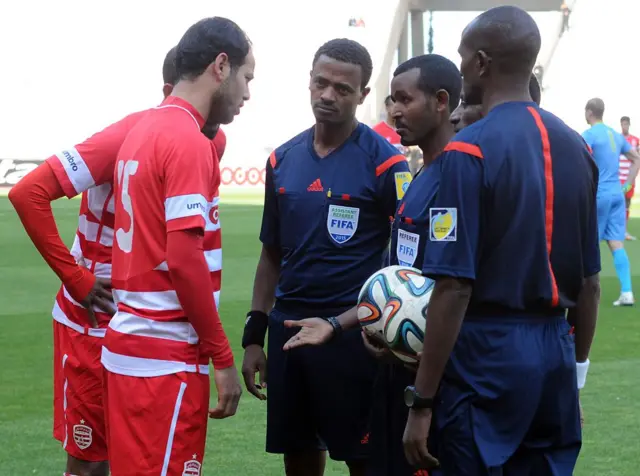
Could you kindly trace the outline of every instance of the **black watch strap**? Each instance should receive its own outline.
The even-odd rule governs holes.
[[[434,398],[430,397],[424,397],[419,394],[414,386],[407,386],[405,390],[404,398],[406,406],[412,409],[418,410],[423,409],[429,409],[433,408]]]
[[[338,317],[330,317],[326,319],[331,325],[333,329],[332,339],[338,337],[343,331],[343,329],[337,318]]]

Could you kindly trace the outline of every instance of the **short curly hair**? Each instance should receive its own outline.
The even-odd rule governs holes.
[[[358,42],[345,38],[341,38],[328,41],[319,48],[315,54],[312,65],[314,66],[321,56],[326,56],[337,61],[360,66],[362,74],[361,90],[367,87],[372,75],[373,66],[371,57],[367,49]]]

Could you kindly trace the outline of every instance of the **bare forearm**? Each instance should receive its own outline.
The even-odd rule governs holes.
[[[575,334],[576,362],[583,362],[587,360],[595,333],[600,295],[600,290],[599,275],[595,275],[585,279],[582,289],[579,295],[576,307],[570,312],[568,318],[575,327],[574,334]]]
[[[275,291],[279,277],[280,271],[280,256],[278,250],[271,247],[263,246],[257,267],[254,283],[251,309],[257,311],[261,311],[267,314],[270,312],[273,306],[275,297]]]
[[[640,171],[640,153],[634,150],[633,150],[628,153],[624,155],[631,161],[631,165],[629,169],[629,175],[628,173],[627,183],[632,186],[634,184],[639,171]]]
[[[439,386],[445,368],[458,337],[471,294],[472,287],[470,282],[449,278],[438,278],[429,305],[422,353],[415,384],[417,392],[421,395],[427,397],[434,396]]]
[[[359,321],[357,313],[357,305],[348,310],[338,316],[337,319],[341,326],[345,330],[355,328],[359,326]]]

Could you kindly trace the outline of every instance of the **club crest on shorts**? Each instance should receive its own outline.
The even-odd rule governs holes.
[[[336,243],[341,244],[346,242],[353,237],[357,229],[359,216],[359,210],[358,208],[335,205],[330,205],[329,207],[327,219],[327,228],[331,237]]]
[[[430,224],[430,241],[457,241],[457,208],[429,208]]]
[[[185,462],[184,465],[182,476],[200,476],[201,468],[201,463],[195,460],[196,455],[193,455],[194,459]]]
[[[397,248],[396,246],[397,257],[399,265],[404,266],[412,267],[417,257],[420,237],[418,234],[412,233],[398,228]]]
[[[85,420],[81,420],[79,425],[73,425],[73,437],[74,441],[79,449],[84,450],[88,448],[92,443],[92,428],[84,424]]]

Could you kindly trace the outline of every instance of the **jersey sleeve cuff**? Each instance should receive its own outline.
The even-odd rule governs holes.
[[[198,215],[199,216],[192,216],[173,219],[166,222],[166,228],[167,232],[182,231],[192,229],[196,229],[204,231],[205,227],[205,221],[203,217]]]
[[[462,279],[476,280],[475,272],[470,269],[459,268],[446,266],[425,266],[422,270],[423,275],[431,278],[435,278],[441,276]]]
[[[222,356],[218,358],[212,359],[213,365],[215,370],[223,370],[234,366],[234,357],[229,349],[228,355]]]
[[[66,197],[70,199],[78,195],[78,193],[75,189],[68,176],[64,168],[61,164],[57,156],[52,156],[45,161],[51,168]]]
[[[270,246],[276,246],[279,244],[279,240],[275,237],[267,234],[260,234],[259,239],[263,245]]]

